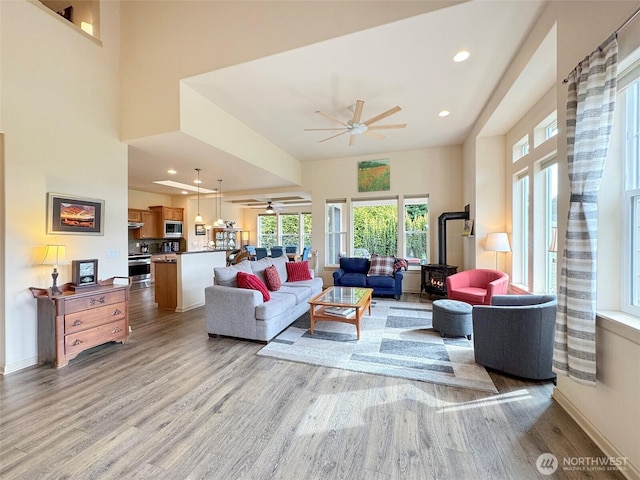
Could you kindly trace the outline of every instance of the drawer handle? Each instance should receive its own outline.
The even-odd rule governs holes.
[[[113,329],[111,333],[114,334],[118,333],[122,331],[119,327],[117,327]]]
[[[116,316],[121,314],[123,312],[118,309],[116,309],[112,312],[112,316]]]
[[[72,326],[78,326],[82,325],[83,322],[78,319],[76,319],[72,324]]]
[[[82,344],[83,342],[81,340],[77,339],[70,345],[75,346],[77,346]]]
[[[91,297],[90,300],[90,305],[92,305],[92,306],[98,303],[103,304],[105,303],[105,297],[103,296],[98,298],[94,297]]]

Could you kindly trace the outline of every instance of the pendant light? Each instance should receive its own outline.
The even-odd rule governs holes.
[[[197,212],[198,212],[195,218],[194,219],[194,223],[197,224],[202,224],[204,223],[203,218],[200,214],[200,173],[201,169],[200,168],[196,168],[197,174],[197,181],[196,179],[197,187],[197,199],[198,205]]]
[[[218,189],[219,209],[219,213],[220,217],[216,220],[215,225],[220,227],[224,227],[225,226],[225,222],[222,218],[221,194],[222,190],[221,183],[222,185],[222,179],[218,179],[219,185]]]

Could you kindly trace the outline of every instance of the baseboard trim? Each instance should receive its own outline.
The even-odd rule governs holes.
[[[2,366],[2,375],[7,375],[24,369],[38,364],[38,356],[34,356],[29,358],[13,363]]]
[[[582,413],[558,388],[554,388],[552,396],[557,403],[569,414],[590,438],[603,452],[606,456],[619,458],[624,456],[588,419]],[[627,461],[625,468],[619,471],[629,480],[640,480],[640,469],[636,466]]]

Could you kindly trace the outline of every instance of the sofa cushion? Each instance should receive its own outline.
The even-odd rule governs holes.
[[[264,271],[265,277],[265,281],[267,288],[271,291],[278,291],[281,287],[281,281],[276,267],[272,265],[273,266],[267,267]]]
[[[238,287],[237,280],[237,272],[253,273],[250,264],[255,262],[243,261],[238,264],[227,267],[218,267],[214,268],[214,284],[233,287]]]
[[[366,287],[367,279],[366,275],[363,273],[344,273],[340,278],[340,285],[358,287]]]
[[[276,269],[280,278],[280,283],[285,283],[288,279],[287,270],[286,265],[289,263],[287,255],[281,255],[283,256],[272,258],[271,260],[272,264]]]
[[[395,257],[386,256],[381,256],[375,255],[371,257],[371,265],[368,274],[370,276],[392,276],[394,272]]]
[[[266,268],[272,265],[272,261],[270,257],[266,257],[256,261],[248,262],[252,265],[250,265],[252,273],[254,274],[264,282],[266,281],[264,272]]]
[[[287,274],[287,282],[293,282],[311,280],[311,276],[308,265],[308,261],[304,261],[300,262],[287,262],[286,266]]]
[[[273,293],[269,302],[265,302],[255,307],[255,319],[260,320],[267,321],[272,318],[289,313],[296,305],[296,299],[294,295],[280,291]]]
[[[392,289],[395,287],[395,278],[390,276],[368,276],[366,279],[366,286],[370,288],[379,289],[377,288]]]
[[[349,257],[341,257],[340,260],[340,268],[348,273],[356,273],[365,274],[368,272],[370,263],[369,259],[365,258]]]
[[[256,290],[261,292],[263,297],[264,302],[268,302],[271,298],[268,290],[266,286],[256,275],[249,273],[242,272],[238,272],[237,277],[237,283],[240,288],[251,289]]]
[[[296,305],[300,303],[308,301],[312,295],[312,289],[310,285],[302,285],[299,287],[295,286],[291,286],[291,282],[283,285],[279,291],[284,293],[288,293],[294,296],[296,300]]]

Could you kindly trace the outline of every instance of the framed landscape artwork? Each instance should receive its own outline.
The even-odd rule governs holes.
[[[390,163],[389,159],[383,159],[381,160],[371,160],[358,162],[358,192],[390,191]]]
[[[54,193],[48,193],[47,226],[47,234],[73,234],[96,235],[103,235],[104,217],[104,201],[100,200],[66,195]]]

